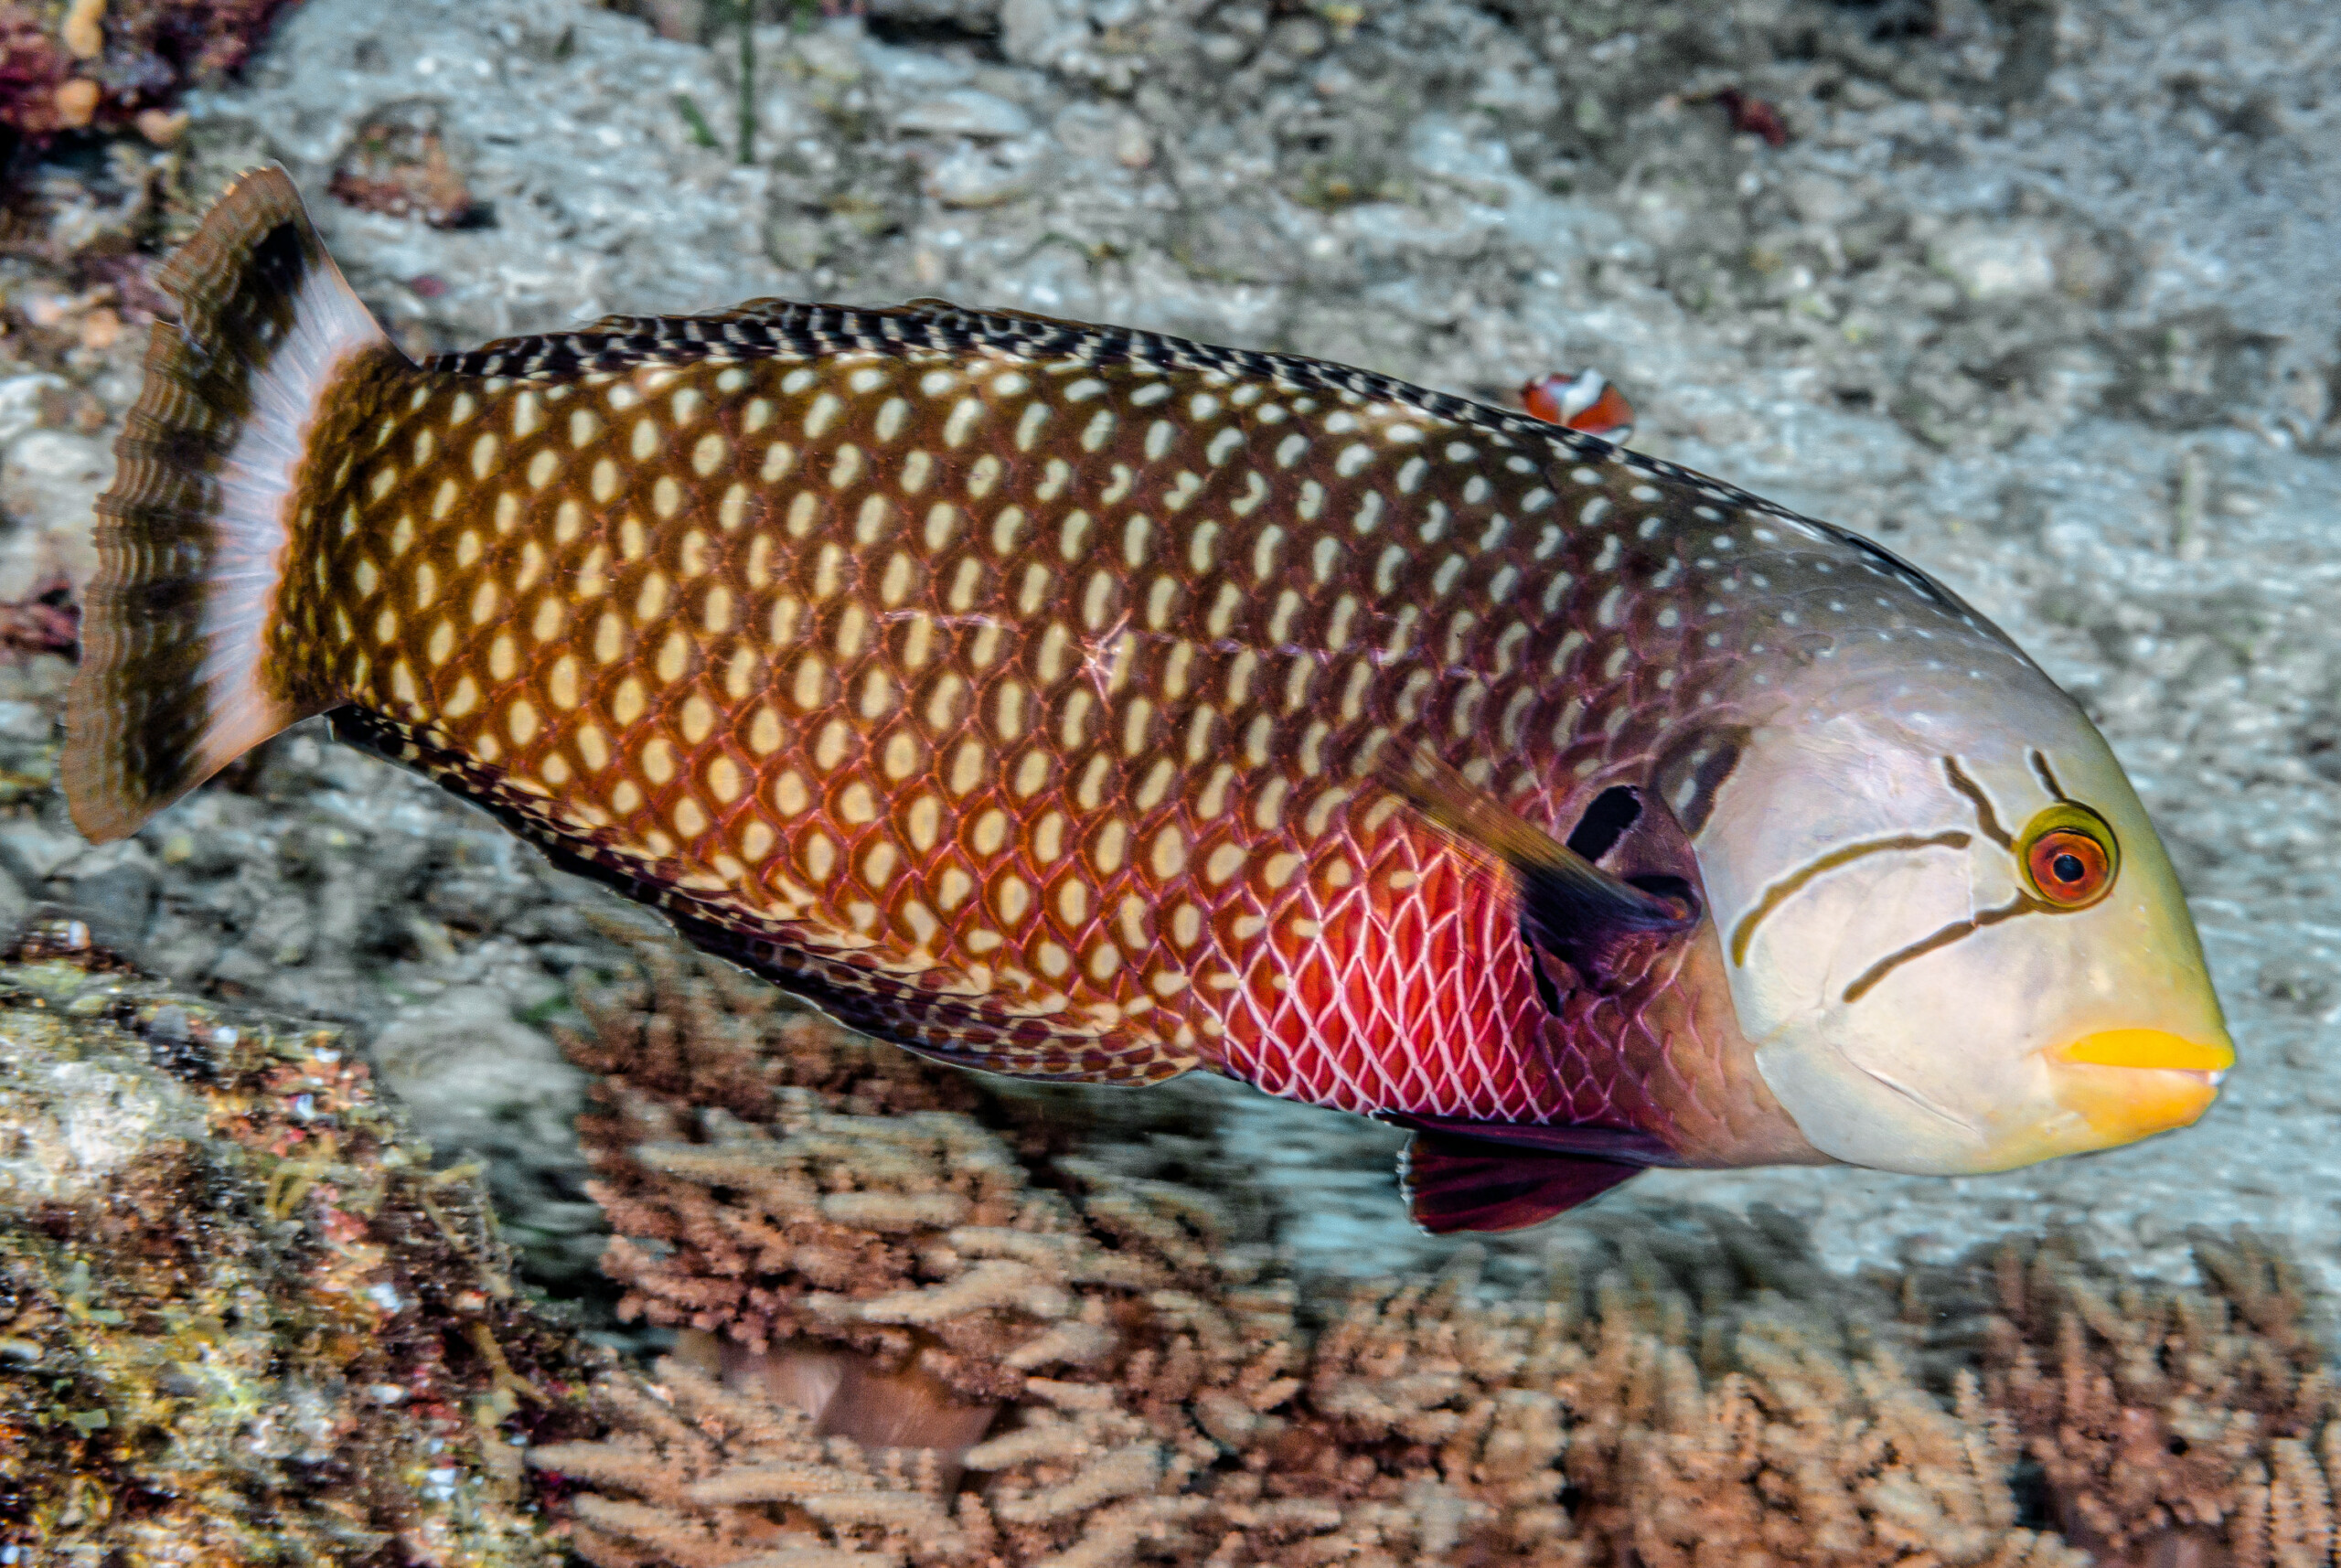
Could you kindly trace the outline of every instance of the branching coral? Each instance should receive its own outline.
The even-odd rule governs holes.
[[[2341,1404],[2299,1280],[2285,1261],[2254,1238],[2202,1236],[2193,1249],[2204,1286],[2181,1290],[2122,1279],[2066,1238],[2002,1246],[1991,1262],[1983,1392],[2022,1435],[2065,1532],[2108,1567],[2196,1562],[2266,1568],[2329,1563],[2336,1545],[2332,1486],[2341,1476]]]
[[[1283,1292],[1255,1290],[1187,1320],[1194,1337],[1092,1379],[1029,1379],[995,1435],[964,1454],[972,1483],[954,1499],[925,1490],[930,1535],[807,1538],[807,1548],[885,1552],[910,1563],[1106,1564],[1133,1562],[1311,1565],[1340,1562],[1523,1562],[1568,1568],[1698,1568],[1722,1563],[2077,1568],[2085,1559],[2058,1539],[2017,1528],[2008,1474],[2015,1433],[1985,1412],[1972,1382],[1947,1410],[1880,1353],[1847,1356],[1816,1321],[1774,1302],[1713,1325],[1673,1287],[1634,1277],[1646,1257],[1603,1267],[1585,1307],[1567,1284],[1557,1299],[1484,1302],[1468,1267],[1439,1278],[1363,1285],[1308,1349]],[[913,1462],[834,1439],[823,1449],[811,1417],[752,1399],[778,1439],[673,1442],[638,1384],[606,1384],[617,1436],[535,1456],[602,1489],[577,1517],[589,1557],[625,1567],[763,1563],[767,1535],[808,1525],[794,1510],[818,1465],[843,1489]],[[743,1394],[670,1364],[659,1374],[679,1403],[682,1383],[738,1403]],[[777,1462],[791,1466],[786,1496],[752,1478]],[[1709,1379],[1694,1345],[1733,1366]]]
[[[1092,1195],[1036,1187],[1009,1145],[962,1113],[975,1093],[959,1077],[786,1011],[708,971],[665,968],[627,994],[588,1002],[597,1027],[572,1054],[605,1075],[582,1132],[599,1179],[593,1189],[617,1231],[604,1267],[628,1288],[621,1312],[715,1335],[754,1354],[819,1355],[821,1347],[861,1353],[884,1374],[914,1370],[966,1403],[989,1403],[1021,1395],[1030,1374],[1096,1366],[1163,1311],[1156,1294],[1232,1284],[1246,1265],[1219,1246],[1211,1200],[1187,1189],[1118,1179],[1073,1159],[1056,1168]]]
[[[546,1445],[531,1452],[534,1465],[601,1490],[581,1492],[572,1503],[572,1546],[595,1568],[634,1568],[646,1563],[766,1565],[775,1568],[874,1568],[912,1559],[922,1563],[954,1561],[967,1547],[965,1533],[954,1521],[931,1449],[891,1449],[869,1455],[850,1439],[817,1437],[813,1416],[753,1392],[733,1391],[706,1368],[670,1359],[658,1364],[656,1383],[615,1381],[604,1386],[605,1406],[622,1433],[601,1442]]]
[[[2018,1528],[2009,1473],[2016,1436],[1967,1380],[1949,1409],[1817,1302],[1828,1289],[1783,1217],[1710,1218],[1660,1233],[1619,1232],[1545,1295],[1491,1300],[1468,1253],[1443,1276],[1360,1286],[1313,1337],[1296,1318],[1297,1288],[1232,1236],[1218,1203],[1195,1189],[1001,1136],[965,1081],[785,1010],[715,972],[644,949],[647,976],[591,1007],[595,1029],[572,1053],[605,1076],[586,1137],[618,1237],[605,1264],[628,1287],[625,1309],[686,1330],[689,1361],[661,1370],[664,1397],[621,1378],[607,1383],[613,1435],[536,1458],[593,1486],[574,1505],[582,1548],[627,1568],[814,1561],[817,1551],[983,1565],[1493,1562],[1681,1568],[1757,1561],[1842,1568],[2067,1568],[2080,1559],[2058,1540]],[[911,1464],[885,1444],[921,1445],[926,1536],[807,1515],[815,1474],[851,1494]]]
[[[1331,1418],[1344,1464],[1378,1446],[1385,1473],[1429,1465],[1493,1539],[1481,1541],[1532,1561],[1673,1567],[1754,1561],[1819,1564],[2066,1564],[2079,1560],[2058,1543],[2014,1528],[2017,1510],[2005,1477],[2013,1435],[1984,1420],[1972,1388],[1948,1411],[1914,1383],[1882,1349],[1854,1349],[1827,1313],[1762,1291],[1713,1292],[1704,1307],[1630,1233],[1582,1289],[1564,1277],[1550,1298],[1475,1303],[1467,1274],[1360,1294],[1314,1349],[1306,1404]],[[1718,1216],[1710,1223],[1743,1249],[1751,1233]],[[1711,1245],[1702,1273],[1730,1253]],[[1574,1507],[1562,1509],[1563,1483],[1574,1490]]]

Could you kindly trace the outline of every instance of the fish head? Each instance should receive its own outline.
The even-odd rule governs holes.
[[[1808,667],[1804,692],[1775,704],[1759,721],[1694,744],[1673,768],[1679,796],[1701,804],[1693,842],[1741,1030],[1766,1083],[1815,1147],[1849,1163],[1912,1173],[1973,1174],[2122,1144],[2197,1120],[2235,1058],[2179,882],[2141,802],[2104,740],[2076,704],[2012,647],[1992,647],[1967,660],[1870,661],[1870,668]]]

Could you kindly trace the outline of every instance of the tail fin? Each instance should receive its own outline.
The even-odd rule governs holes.
[[[314,413],[350,357],[388,342],[324,249],[286,173],[274,165],[241,177],[208,213],[195,236],[159,270],[156,282],[180,306],[181,321],[153,327],[142,390],[116,445],[118,475],[97,505],[100,568],[83,613],[81,665],[69,694],[61,779],[75,824],[95,843],[122,837],[251,747],[325,706],[293,695],[298,685],[271,666],[270,645],[289,528]]]

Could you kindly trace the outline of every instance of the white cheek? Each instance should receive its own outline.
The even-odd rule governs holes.
[[[1954,925],[1972,920],[1994,891],[1989,868],[1977,866],[1972,852],[1936,848],[1883,854],[1855,861],[1817,877],[1753,920],[1740,961],[1731,971],[1743,1029],[1759,1041],[1792,1022],[1810,1026],[1843,1012],[1856,987],[1865,995],[1885,982],[1881,976],[1926,960],[1923,956],[1895,963],[1898,955]]]
[[[1825,1053],[1778,1045],[1757,1052],[1758,1071],[1807,1139],[1824,1153],[1849,1164],[1913,1174],[1955,1174],[1973,1169],[1983,1144],[1966,1125],[1936,1113],[1885,1080],[1855,1071]]]

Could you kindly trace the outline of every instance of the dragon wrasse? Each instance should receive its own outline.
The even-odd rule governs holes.
[[[683,934],[871,1033],[940,1060],[1010,1074],[1143,1084],[1198,1068],[1415,1129],[1406,1170],[1416,1218],[1439,1232],[1530,1224],[1650,1167],[1840,1161],[1910,1172],[1978,1172],[2126,1142],[2199,1116],[2234,1058],[2179,887],[2133,790],[2084,713],[2003,635],[1930,578],[1865,539],[1581,432],[1330,363],[936,303],[873,310],[761,301],[707,316],[614,319],[410,363],[345,285],[279,169],[240,181],[159,276],[182,318],[157,325],[102,520],[63,774],[74,819],[94,841],[123,837],[249,748],[308,715],[482,806],[553,858],[663,912]]]

